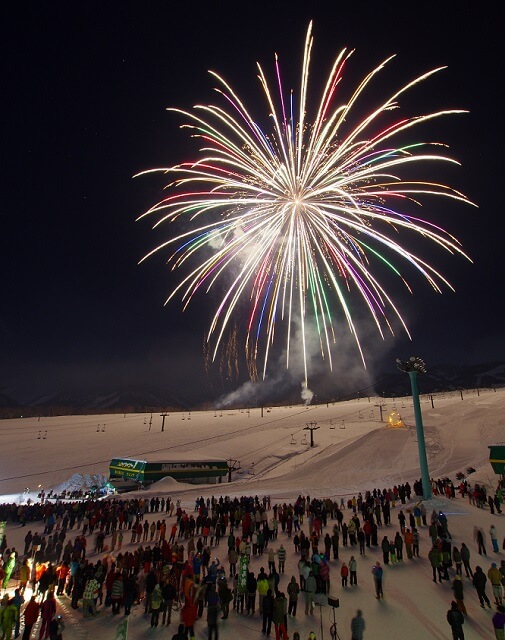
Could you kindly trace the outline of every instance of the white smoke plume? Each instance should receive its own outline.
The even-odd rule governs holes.
[[[311,391],[308,387],[307,383],[303,380],[301,383],[301,397],[304,402],[305,405],[310,405],[314,395],[313,391]]]

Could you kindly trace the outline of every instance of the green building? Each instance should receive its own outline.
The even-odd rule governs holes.
[[[501,444],[489,445],[490,453],[490,457],[489,461],[492,466],[494,471],[496,474],[505,475],[505,443],[499,443]]]
[[[117,481],[146,486],[165,478],[170,477],[182,482],[193,484],[211,484],[220,483],[228,474],[228,461],[220,459],[204,458],[184,456],[185,457],[173,457],[163,460],[156,460],[136,459],[125,457],[119,457],[112,459],[109,465],[109,477],[112,484]]]

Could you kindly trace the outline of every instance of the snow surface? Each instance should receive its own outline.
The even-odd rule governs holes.
[[[1,455],[0,500],[9,503],[36,499],[40,489],[59,491],[95,485],[108,471],[108,464],[114,456],[168,460],[172,457],[212,457],[240,461],[240,471],[233,474],[233,482],[216,485],[182,485],[169,478],[131,496],[170,495],[190,511],[199,495],[270,495],[273,502],[293,501],[300,493],[319,497],[346,498],[376,487],[380,489],[420,478],[418,449],[412,402],[410,398],[367,398],[332,404],[200,412],[170,413],[165,420],[165,432],[161,432],[161,416],[146,414],[125,414],[0,420]],[[384,581],[385,601],[375,600],[370,566],[383,555],[373,548],[362,558],[356,548],[341,548],[340,561],[331,561],[331,595],[340,599],[340,608],[335,611],[339,637],[350,638],[350,620],[361,607],[366,623],[365,638],[451,639],[451,632],[444,616],[452,601],[451,583],[433,584],[428,560],[429,540],[427,528],[421,528],[421,558],[386,567]],[[490,466],[488,445],[504,441],[505,390],[480,390],[439,394],[421,399],[430,476],[453,478],[471,466],[477,470],[468,479],[494,489],[498,480]],[[446,511],[455,545],[466,542],[472,552],[471,565],[480,563],[486,572],[492,561],[502,559],[504,553],[492,554],[488,532],[491,521],[496,525],[501,543],[505,532],[504,515],[494,515],[470,505],[467,499],[446,500],[438,497],[427,503],[428,514],[433,508]],[[82,619],[82,611],[74,612],[65,597],[59,600],[67,625],[63,640],[112,638],[118,619],[105,609],[97,619]],[[470,582],[465,578],[465,601],[469,614],[464,625],[466,638],[492,638],[491,610],[482,610]],[[324,605],[314,616],[306,617],[301,597],[296,619],[289,619],[289,636],[297,629],[304,640],[313,629],[319,639],[329,639],[334,610]],[[220,640],[262,638],[260,617],[234,614],[220,624]],[[132,610],[129,626],[129,639],[157,636],[170,639],[176,631],[176,624],[152,630],[140,607]],[[352,553],[358,560],[358,588],[341,589],[339,576],[341,560],[348,561]],[[287,545],[288,557],[280,588],[286,587],[291,575],[299,576],[291,542],[281,531],[277,543]],[[486,533],[488,557],[478,557],[472,530],[477,523]],[[27,528],[7,526],[8,543],[20,549]],[[399,412],[406,427],[394,430],[386,427],[387,416],[394,411]],[[379,538],[396,533],[398,505],[392,512],[392,526],[379,528]],[[196,638],[207,638],[206,622],[198,621]],[[254,573],[267,564],[265,557],[251,560]],[[225,561],[225,542],[214,552]],[[315,447],[311,447],[308,426],[312,426]],[[160,519],[160,513],[147,518]]]

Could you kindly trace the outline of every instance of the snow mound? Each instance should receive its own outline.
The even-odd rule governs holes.
[[[84,475],[75,473],[66,481],[60,484],[50,487],[54,494],[60,494],[65,491],[67,493],[75,491],[83,491],[85,492],[91,490],[92,488],[99,489],[107,485],[108,481],[107,477],[101,474]]]

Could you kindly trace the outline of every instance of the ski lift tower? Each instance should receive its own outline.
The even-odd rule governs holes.
[[[241,470],[240,461],[236,460],[234,460],[230,458],[228,461],[228,482],[232,482],[232,472]]]
[[[305,430],[309,430],[310,432],[310,447],[314,447],[313,431],[319,429],[318,425],[317,427],[317,422],[310,422],[305,424],[308,425],[303,429]]]

